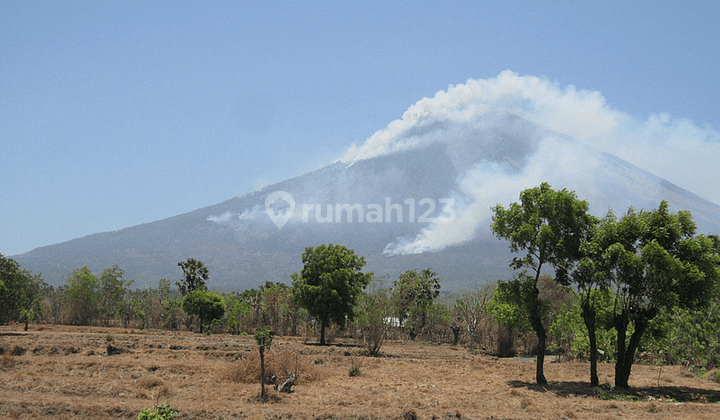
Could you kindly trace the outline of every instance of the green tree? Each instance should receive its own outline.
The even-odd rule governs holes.
[[[498,237],[510,241],[510,250],[515,253],[525,252],[525,256],[521,258],[515,257],[510,265],[516,269],[530,269],[535,275],[521,278],[528,282],[528,315],[529,321],[538,338],[538,349],[536,371],[536,383],[547,384],[543,369],[547,335],[541,318],[539,291],[537,284],[542,270],[545,265],[555,266],[556,275],[563,276],[580,257],[579,246],[589,231],[594,219],[587,213],[588,203],[577,198],[575,193],[566,190],[554,191],[548,183],[543,183],[538,187],[524,190],[520,194],[520,203],[512,203],[507,210],[501,204],[494,207],[492,230]]]
[[[671,365],[682,365],[701,371],[708,371],[715,368],[720,367],[720,331],[718,327],[720,323],[720,302],[715,300],[706,308],[664,308],[660,310],[658,315],[649,323],[648,330],[643,339],[642,348],[657,356],[659,362]]]
[[[129,291],[129,287],[133,281],[123,281],[124,271],[116,265],[112,266],[114,267],[103,270],[97,278],[98,282],[98,303],[99,317],[105,325],[109,324],[110,319],[114,318],[118,313],[122,306],[123,310],[127,309],[123,303],[123,296]]]
[[[427,340],[439,342],[447,333],[452,323],[452,312],[449,306],[441,302],[433,302],[427,309],[427,322],[424,328],[423,333]]]
[[[519,333],[528,333],[532,328],[529,322],[529,314],[535,304],[533,297],[537,295],[533,289],[531,279],[526,275],[521,273],[518,279],[498,282],[491,299],[487,302],[487,310],[495,320],[505,327],[505,331],[498,331],[498,342],[497,355],[501,357],[509,357],[515,355],[514,342],[515,336]],[[540,316],[542,317],[547,314],[548,302],[538,299]]]
[[[675,214],[671,213],[667,202],[663,201],[657,210],[636,212],[632,207],[625,216],[618,221],[608,220],[602,230],[614,239],[599,255],[607,266],[604,276],[610,279],[610,283],[615,292],[613,324],[617,332],[617,359],[615,369],[615,386],[623,388],[629,387],[628,381],[637,348],[652,319],[664,308],[705,308],[712,300],[717,298],[720,285],[720,257],[717,253],[714,241],[704,236],[694,237],[696,226],[689,211],[681,211]],[[627,335],[629,331],[633,331],[628,340]]]
[[[215,320],[222,319],[225,312],[225,303],[222,297],[218,294],[203,288],[188,292],[183,299],[182,304],[183,311],[189,316],[198,317],[200,324],[200,333],[203,334],[203,324],[208,324]]]
[[[189,257],[186,261],[178,263],[183,272],[183,279],[176,282],[176,284],[180,292],[184,297],[189,292],[196,290],[201,289],[206,287],[206,283],[209,279],[209,273],[207,267],[201,261],[195,260]]]
[[[428,312],[434,301],[440,293],[440,280],[436,278],[437,274],[433,272],[428,268],[419,273],[414,270],[410,270],[400,275],[398,280],[393,283],[393,299],[402,328],[408,331],[411,340],[414,340],[416,336],[422,332],[428,323]]]
[[[96,322],[99,316],[99,296],[97,292],[98,286],[98,279],[87,266],[73,271],[66,281],[63,287],[65,303],[69,309],[70,319],[70,323],[74,325],[90,325],[92,322]]]
[[[226,299],[226,307],[227,321],[226,326],[231,334],[239,334],[241,327],[246,325],[247,321],[250,317],[250,307],[240,296],[233,292]]]
[[[319,245],[317,248],[307,247],[302,255],[302,259],[304,266],[300,272],[292,274],[294,292],[293,296],[296,303],[301,307],[306,309],[310,315],[318,319],[320,323],[320,344],[325,345],[325,329],[331,322],[344,327],[347,319],[353,320],[354,308],[358,296],[367,285],[374,273],[362,273],[361,269],[366,264],[363,257],[355,255],[354,251],[340,245]]]
[[[41,279],[40,275],[33,275],[30,271],[21,269],[17,262],[0,254],[0,322],[6,322],[10,320],[18,320],[25,323],[25,330],[29,329],[27,324],[36,320],[42,313],[41,300],[43,293],[50,287]]]
[[[569,359],[587,357],[591,358],[594,352],[596,364],[601,354],[606,359],[613,358],[616,345],[615,335],[612,326],[613,297],[609,289],[594,289],[591,293],[596,296],[591,296],[589,300],[593,303],[594,312],[597,316],[593,323],[594,327],[593,333],[594,347],[591,351],[590,338],[590,332],[586,323],[584,311],[581,307],[586,298],[580,292],[572,301],[564,303],[562,308],[556,315],[550,327],[550,331],[558,350],[565,353]],[[591,376],[593,371],[591,366]]]
[[[609,247],[618,241],[624,240],[618,235],[616,219],[611,210],[602,220],[594,219],[588,235],[583,240],[580,247],[581,259],[571,272],[561,272],[557,282],[567,285],[573,282],[577,287],[579,300],[580,314],[586,328],[589,343],[590,375],[590,382],[592,386],[599,386],[599,379],[597,371],[598,351],[597,339],[598,319],[598,298],[605,296],[601,291],[608,289],[614,275],[611,259],[604,255]],[[633,239],[626,236],[626,243],[629,247]]]

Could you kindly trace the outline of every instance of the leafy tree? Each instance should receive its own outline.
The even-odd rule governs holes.
[[[182,304],[182,308],[185,313],[190,316],[199,318],[200,326],[201,335],[203,331],[203,325],[222,318],[225,312],[225,304],[223,298],[218,294],[203,288],[188,292],[183,299]]]
[[[594,296],[590,297],[595,311],[598,316],[594,324],[594,347],[591,351],[590,333],[585,322],[582,304],[584,298],[579,292],[577,297],[570,302],[563,304],[562,310],[557,313],[550,327],[551,336],[555,339],[557,350],[564,352],[570,358],[591,357],[594,351],[596,362],[602,354],[606,360],[613,358],[616,345],[616,341],[612,325],[613,296],[608,289],[596,289],[591,292]]]
[[[354,313],[354,306],[359,295],[369,282],[372,277],[373,273],[362,273],[361,270],[365,263],[364,257],[356,256],[352,250],[340,245],[319,245],[317,248],[307,247],[302,255],[302,259],[304,266],[300,273],[292,273],[294,293],[294,301],[301,307],[306,309],[310,315],[320,320],[320,344],[325,345],[325,329],[331,322],[344,327],[347,318],[352,320]]]
[[[602,220],[595,219],[588,234],[580,245],[581,257],[576,267],[570,272],[561,272],[557,282],[568,285],[571,281],[577,286],[581,317],[588,332],[590,368],[590,382],[592,386],[599,386],[599,380],[597,371],[598,351],[597,338],[598,318],[597,307],[598,303],[597,299],[606,295],[601,292],[609,287],[613,277],[612,260],[605,255],[608,248],[621,239],[618,235],[616,220],[611,210]],[[632,242],[631,238],[625,239]]]
[[[115,317],[122,306],[124,310],[129,308],[124,308],[123,301],[124,294],[129,291],[129,287],[133,281],[123,281],[124,272],[116,264],[111,268],[103,270],[97,278],[99,313],[100,318],[106,326],[109,324],[110,319]]]
[[[436,273],[432,272],[431,269],[426,269],[419,273],[414,270],[410,270],[400,275],[399,279],[393,283],[393,299],[395,303],[398,317],[404,330],[407,330],[412,341],[416,336],[422,332],[428,322],[428,312],[435,299],[440,294],[440,283]]]
[[[21,269],[17,262],[0,254],[0,323],[9,320],[19,320],[25,323],[25,330],[29,329],[27,324],[37,319],[42,313],[41,296],[50,287],[44,282],[39,275],[33,275],[30,271]]]
[[[226,301],[227,305],[226,307],[227,321],[226,328],[233,334],[239,334],[241,326],[245,325],[246,321],[250,316],[250,308],[246,302],[233,292],[231,295],[227,296]]]
[[[637,348],[652,319],[664,308],[704,308],[716,297],[720,286],[720,257],[712,240],[704,236],[694,237],[696,226],[689,211],[670,213],[668,203],[664,200],[657,210],[636,212],[632,207],[625,216],[618,221],[614,221],[611,214],[601,230],[601,234],[610,236],[609,245],[598,254],[604,263],[600,271],[615,292],[613,324],[617,332],[617,359],[615,369],[615,386],[626,388]],[[626,334],[632,330],[629,341]]]
[[[525,275],[520,273],[519,278],[509,281],[498,281],[492,297],[487,304],[487,310],[493,317],[497,321],[505,327],[506,331],[499,331],[497,355],[501,357],[508,357],[515,354],[514,341],[516,334],[529,332],[532,328],[529,322],[529,312],[534,309],[530,306],[535,304],[533,297],[537,295],[532,288],[532,281]],[[540,300],[540,312],[541,316],[547,313],[548,303]]]
[[[207,267],[200,261],[195,260],[189,257],[186,261],[178,263],[183,272],[183,279],[175,283],[183,297],[189,292],[196,290],[201,289],[206,287],[206,283],[209,279],[209,273]]]
[[[680,364],[695,369],[708,371],[720,366],[720,331],[718,327],[720,323],[720,304],[717,300],[712,302],[707,308],[664,308],[660,310],[658,315],[649,323],[648,330],[641,345],[644,349],[657,356],[658,361],[665,364],[676,365]]]
[[[591,216],[587,214],[588,202],[577,199],[576,194],[565,189],[558,191],[553,190],[548,183],[543,183],[538,187],[524,190],[520,194],[520,203],[512,203],[507,210],[501,204],[494,207],[492,230],[500,238],[509,240],[511,251],[517,253],[524,252],[525,256],[521,258],[515,257],[510,265],[516,269],[530,269],[535,275],[520,278],[528,282],[527,288],[528,310],[527,314],[530,323],[538,338],[538,348],[536,374],[536,383],[546,384],[543,367],[547,336],[545,328],[542,322],[541,305],[537,285],[542,269],[546,265],[554,266],[557,274],[562,277],[580,257],[579,250],[580,244],[588,232],[593,220]]]
[[[423,330],[423,334],[427,337],[428,340],[436,341],[440,341],[442,337],[446,334],[452,322],[452,313],[448,305],[440,302],[435,302],[427,308],[427,322]]]
[[[70,323],[74,325],[88,325],[97,320],[99,315],[98,279],[90,270],[87,266],[73,271],[66,281],[63,287],[65,303],[70,310]]]

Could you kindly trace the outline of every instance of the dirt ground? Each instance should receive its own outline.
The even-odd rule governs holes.
[[[407,419],[458,418],[557,419],[562,418],[623,419],[715,419],[720,418],[720,385],[697,376],[682,367],[634,366],[630,382],[633,388],[625,400],[602,400],[588,384],[588,363],[556,363],[554,357],[546,358],[545,373],[550,383],[545,386],[534,385],[535,361],[472,354],[460,347],[400,341],[387,342],[380,357],[364,357],[354,342],[338,340],[325,348],[296,337],[275,337],[268,359],[282,359],[300,373],[292,394],[270,392],[270,402],[258,402],[260,383],[237,382],[257,363],[257,349],[251,336],[205,335],[183,332],[111,328],[34,325],[26,333],[20,325],[0,326],[0,417],[12,419],[40,418],[78,419],[136,418],[142,408],[171,401],[183,419]],[[600,383],[613,383],[613,364],[599,365]],[[352,366],[359,368],[360,376],[349,376]]]

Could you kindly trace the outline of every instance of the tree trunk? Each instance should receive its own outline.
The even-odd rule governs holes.
[[[259,347],[261,366],[261,397],[264,398],[266,394],[265,393],[265,377],[264,356],[264,344]]]
[[[408,332],[409,337],[411,341],[414,341],[417,335],[415,328],[411,328]]]
[[[629,323],[630,317],[625,309],[619,319],[625,324],[622,328],[622,337],[618,327],[618,353],[615,371],[615,386],[621,388],[629,388],[629,379],[631,372],[631,368],[634,361],[634,357],[642,336],[646,330],[649,322],[654,315],[649,315],[644,313],[633,316],[633,321],[635,328],[626,347],[625,344],[627,327]]]
[[[320,345],[326,345],[325,340],[325,336],[326,322],[325,320],[321,320],[320,331]]]
[[[459,338],[461,330],[461,328],[456,326],[452,326],[451,329],[451,330],[453,334],[453,346],[457,346],[458,342],[459,342]]]
[[[541,315],[540,311],[539,292],[537,288],[537,276],[536,279],[534,293],[532,297],[533,301],[530,306],[531,313],[529,315],[530,324],[537,335],[538,339],[536,362],[536,383],[542,385],[547,384],[547,381],[544,375],[544,358],[546,347],[546,340],[547,338],[545,329],[542,323]],[[539,269],[538,271],[538,278],[539,276]]]
[[[590,346],[590,382],[593,387],[599,386],[599,380],[597,372],[597,348],[596,325],[596,312],[594,307],[590,304],[589,297],[581,303],[582,313],[582,317],[588,331]]]

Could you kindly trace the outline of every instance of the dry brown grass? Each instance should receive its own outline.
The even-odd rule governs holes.
[[[2,357],[0,360],[0,366],[3,368],[10,368],[14,366],[15,364],[15,360],[13,356],[8,352],[4,352]]]
[[[264,354],[266,379],[274,375],[281,381],[291,376],[295,376],[297,385],[310,383],[326,377],[321,366],[317,365],[310,357],[300,354],[299,349],[285,349],[277,351],[268,351]],[[250,351],[235,361],[227,364],[220,373],[221,378],[228,381],[247,384],[254,383],[259,383],[261,374],[259,351]]]
[[[707,403],[720,401],[720,384],[688,372],[684,367],[634,366],[631,381],[633,396],[643,401],[599,400],[588,383],[588,365],[583,363],[553,363],[553,357],[547,361],[545,374],[550,383],[544,386],[534,385],[534,362],[470,354],[461,348],[396,341],[387,342],[379,357],[361,356],[362,349],[338,337],[332,346],[321,347],[298,338],[277,337],[267,355],[268,373],[283,379],[288,372],[299,374],[294,394],[272,395],[268,403],[254,402],[259,392],[259,353],[252,337],[98,328],[82,328],[47,325],[22,333],[22,325],[0,326],[0,346],[5,350],[0,360],[0,418],[47,418],[80,419],[135,418],[142,408],[170,401],[185,418],[213,419],[316,418],[351,419],[418,419],[543,418],[639,419],[720,418],[720,405]],[[600,383],[613,381],[613,365],[599,364]],[[107,337],[112,337],[112,344],[127,350],[121,354],[107,356]],[[354,363],[360,366],[361,374],[350,378],[348,371]]]

